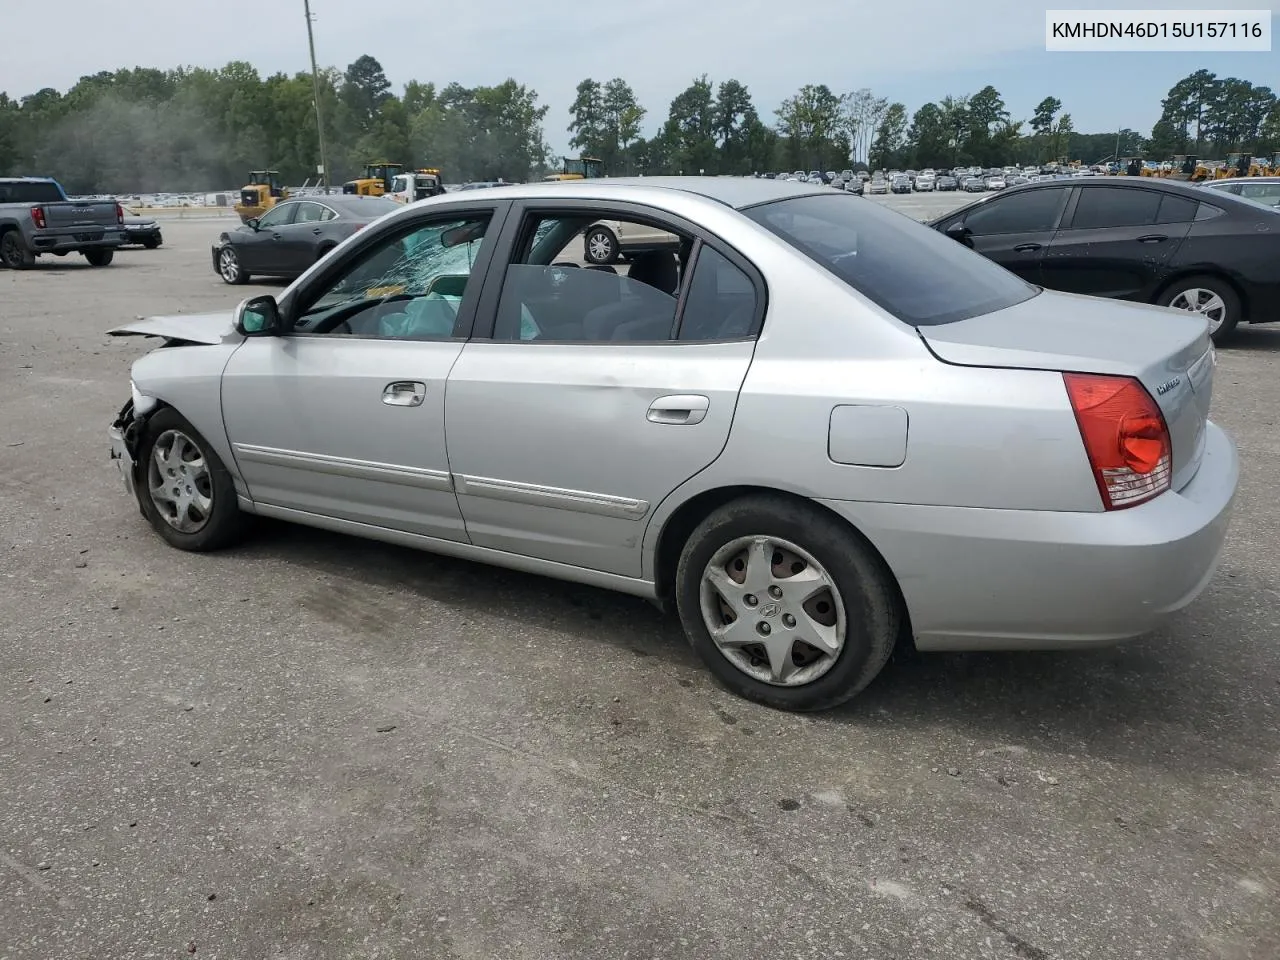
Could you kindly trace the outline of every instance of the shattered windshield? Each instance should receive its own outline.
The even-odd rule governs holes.
[[[365,300],[372,306],[394,297],[400,299],[439,295],[441,284],[436,281],[445,276],[468,277],[482,242],[489,219],[474,217],[422,226],[406,235],[394,236],[370,249],[302,314],[303,326],[313,326],[328,312]],[[460,289],[455,293],[444,295],[461,300]]]

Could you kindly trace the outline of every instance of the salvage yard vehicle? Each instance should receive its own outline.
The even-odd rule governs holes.
[[[392,190],[395,179],[405,172],[404,164],[387,161],[372,161],[366,165],[363,176],[346,182],[342,186],[342,194],[347,195],[372,196],[382,196]]]
[[[592,223],[584,233],[584,259],[589,263],[599,265],[613,264],[622,259],[630,259],[647,252],[658,250],[674,250],[679,247],[680,239],[677,235],[659,228],[640,223],[628,223],[623,221],[608,220]]]
[[[1074,178],[1016,186],[936,218],[929,225],[1018,274],[1028,282],[1064,292],[1122,299],[1192,311],[1205,317],[1215,343],[1227,343],[1240,322],[1263,323],[1280,319],[1280,211],[1268,205],[1212,189],[1230,181],[1218,181],[1202,186],[1160,178]]]
[[[1257,176],[1222,179],[1207,182],[1202,185],[1203,189],[1244,197],[1274,207],[1280,207],[1280,175],[1275,176]]]
[[[82,253],[91,266],[106,266],[112,262],[115,249],[125,241],[123,207],[113,200],[70,200],[57,180],[49,178],[22,177],[18,178],[0,178],[0,265],[16,270],[32,267],[37,257],[46,253],[61,257],[71,253]]]
[[[271,517],[635,594],[674,611],[707,669],[737,695],[788,711],[824,709],[851,698],[879,673],[899,639],[925,650],[1075,648],[1145,634],[1205,589],[1222,551],[1239,472],[1234,442],[1208,419],[1215,363],[1205,317],[1043,290],[907,216],[823,186],[754,178],[655,177],[493,188],[401,206],[310,268],[280,295],[247,298],[233,312],[149,318],[110,331],[165,339],[131,366],[130,396],[109,428],[111,456],[142,514],[163,540],[184,551],[211,551],[241,538],[250,515]],[[585,228],[603,220],[645,224],[681,237],[680,249],[639,256],[625,271],[564,266]]]
[[[262,216],[279,202],[289,199],[290,193],[288,189],[280,185],[277,170],[255,170],[250,173],[250,182],[240,189],[238,202],[232,207],[243,222]]]
[[[437,168],[421,168],[401,174],[394,177],[385,196],[399,203],[410,203],[446,192],[442,182],[441,171]]]
[[[247,284],[253,275],[292,278],[299,276],[348,237],[383,215],[400,208],[400,204],[383,197],[327,195],[322,197],[294,199],[278,204],[260,219],[252,219],[238,228],[221,233],[211,250],[213,269],[228,285]]]

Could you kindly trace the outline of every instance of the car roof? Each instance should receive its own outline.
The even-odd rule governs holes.
[[[393,204],[397,207],[402,206],[387,198],[354,195],[326,194],[292,197],[281,203],[288,204],[311,201],[321,203],[330,207],[341,214],[360,214],[363,205],[365,210],[370,201],[383,200],[387,204]],[[384,215],[392,210],[389,206],[379,212],[373,211],[378,215]]]
[[[699,195],[735,209],[740,209],[787,198],[839,192],[826,185],[796,181],[749,177],[665,176],[578,179],[549,183],[533,183],[496,186],[485,191],[487,196],[512,199],[523,198],[542,200],[560,195],[579,195],[584,191],[592,194],[592,199],[642,200],[647,196],[652,198],[656,193],[673,191]]]
[[[1206,181],[1202,186],[1216,186],[1222,184],[1249,183],[1273,183],[1280,182],[1280,176],[1266,175],[1268,176],[1247,176],[1226,178],[1210,181]]]

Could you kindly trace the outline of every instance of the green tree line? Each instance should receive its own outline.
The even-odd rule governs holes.
[[[1243,150],[1262,156],[1280,150],[1280,106],[1270,88],[1200,70],[1174,84],[1161,104],[1161,117],[1147,137],[1131,129],[1090,134],[1078,132],[1059,98],[1045,96],[1028,119],[1015,119],[994,86],[924,104],[913,112],[864,88],[841,94],[824,84],[807,84],[763,117],[742,81],[698,76],[669,103],[663,122],[654,125],[625,78],[583,79],[569,108],[571,149],[601,158],[610,174],[741,174],[777,170],[844,168],[853,165],[908,168],[1038,163],[1066,157],[1091,163],[1116,155],[1165,159],[1177,152],[1212,157]],[[247,62],[232,62],[221,68],[125,69],[85,76],[65,94],[47,87],[17,101],[0,92],[0,174],[53,175],[74,193],[220,189],[243,182],[250,169],[275,168],[287,184],[316,178],[319,157],[313,79],[309,73],[263,75]],[[327,68],[318,78],[330,183],[356,176],[367,161],[384,160],[442,168],[449,180],[529,180],[559,166],[546,141],[547,108],[535,91],[511,79],[490,87],[410,81],[397,95],[375,57],[363,55],[345,69]]]

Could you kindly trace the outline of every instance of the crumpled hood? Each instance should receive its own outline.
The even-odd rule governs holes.
[[[114,336],[153,336],[208,345],[239,342],[244,338],[235,329],[233,311],[224,311],[210,314],[163,316],[140,318],[134,322],[109,330],[108,334]]]

